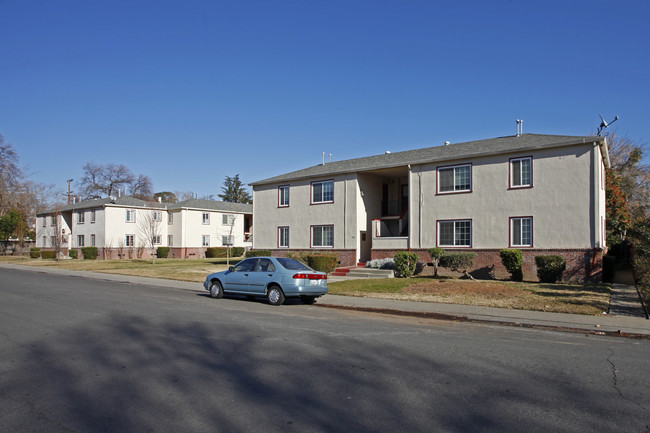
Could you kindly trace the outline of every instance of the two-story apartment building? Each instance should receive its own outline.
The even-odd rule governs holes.
[[[130,197],[119,197],[84,201],[63,206],[37,215],[36,226],[36,246],[45,249],[54,249],[57,243],[65,255],[69,249],[79,249],[86,246],[98,247],[100,259],[150,257],[154,252],[151,247],[170,246],[170,257],[204,257],[206,248],[228,246],[251,247],[252,205],[208,200],[190,200],[170,205],[157,202],[149,202]]]
[[[423,261],[429,262],[428,249],[437,246],[449,251],[471,251],[477,253],[476,275],[508,276],[499,258],[499,249],[520,247],[524,252],[524,275],[528,280],[536,278],[534,256],[544,254],[556,254],[567,258],[566,279],[600,279],[605,241],[605,169],[610,165],[605,137],[524,134],[513,136],[467,142],[327,163],[252,183],[255,221],[254,249],[271,249],[274,255],[283,255],[290,251],[318,250],[336,253],[344,266],[376,258],[391,257],[399,250],[415,250]]]

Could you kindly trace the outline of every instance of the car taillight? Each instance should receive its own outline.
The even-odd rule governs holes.
[[[327,279],[327,275],[321,274],[317,274],[297,273],[299,274],[294,274],[292,278],[297,279],[305,279],[314,280],[323,279]]]

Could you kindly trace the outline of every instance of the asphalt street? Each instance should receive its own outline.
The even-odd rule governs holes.
[[[0,431],[7,432],[396,432],[517,432],[649,431],[650,419],[649,341],[487,325],[407,318],[328,309],[294,302],[276,308],[260,301],[231,298],[213,300],[198,285],[196,291],[0,268]]]

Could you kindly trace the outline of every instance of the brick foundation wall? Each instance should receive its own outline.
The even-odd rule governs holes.
[[[598,249],[522,249],[523,257],[523,265],[522,269],[525,281],[538,281],[535,257],[539,255],[557,255],[562,257],[567,261],[566,269],[563,275],[563,280],[567,281],[588,282],[602,282],[602,269],[603,251]],[[487,279],[493,278],[502,279],[508,279],[510,275],[502,264],[499,249],[468,249],[459,251],[473,252],[477,254],[475,266],[469,273],[476,278]],[[372,249],[371,254],[371,259],[392,258],[398,250],[382,250]],[[415,250],[411,250],[418,255],[420,261],[427,263],[431,262],[428,250]],[[454,273],[444,269],[439,269],[439,275],[453,275]],[[457,250],[447,250],[451,253]]]
[[[339,261],[341,266],[352,266],[356,265],[356,250],[352,249],[352,250],[335,249],[325,250],[301,249],[277,249],[273,250],[270,250],[272,256],[277,257],[286,257],[286,253],[312,253],[312,254],[316,252],[326,254],[333,254],[337,255]]]

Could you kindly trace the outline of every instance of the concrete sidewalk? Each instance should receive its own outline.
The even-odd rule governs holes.
[[[642,338],[650,338],[650,321],[642,317],[620,316],[610,315],[592,316],[507,309],[465,305],[433,303],[393,300],[376,298],[324,295],[315,305],[322,307],[342,309],[444,320],[463,321],[566,331],[583,332],[600,335],[612,335]],[[49,268],[0,263],[0,267],[47,273],[154,286],[195,291],[203,291],[202,283],[198,283],[121,275],[97,273],[88,271],[73,271]]]

